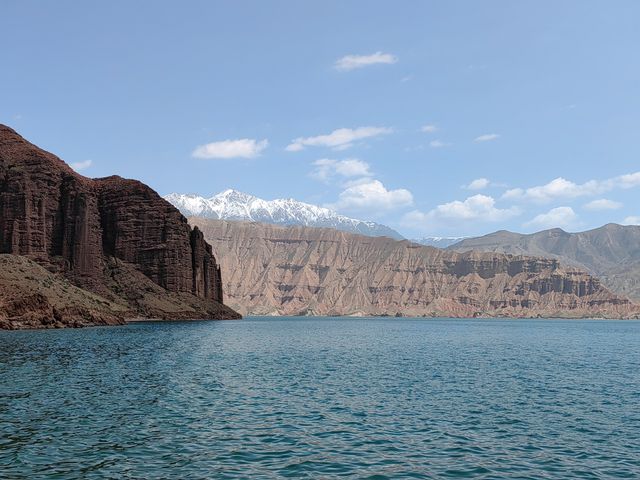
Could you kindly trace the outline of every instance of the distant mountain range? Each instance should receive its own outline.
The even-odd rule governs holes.
[[[468,237],[441,237],[433,236],[431,237],[425,237],[418,239],[411,239],[412,242],[427,246],[430,246],[438,248],[446,248],[459,242],[467,238]]]
[[[613,291],[636,301],[640,301],[640,226],[625,226],[614,224],[608,224],[602,227],[580,233],[569,233],[557,228],[526,235],[502,230],[485,236],[465,239],[449,247],[450,249],[462,252],[472,250],[558,258],[563,264],[577,266],[600,278],[603,284]]]
[[[581,268],[599,278],[611,291],[640,302],[640,226],[625,226],[609,224],[593,230],[571,234],[560,229],[547,230],[532,234],[520,234],[502,230],[480,237],[469,238],[461,237],[439,237],[435,236],[412,239],[412,243],[464,252],[472,250],[551,258],[557,259],[564,265]],[[374,237],[385,236],[399,240],[403,238],[398,232],[384,225],[346,217],[329,209],[290,199],[267,201],[248,194],[232,190],[226,190],[208,199],[195,195],[171,194],[164,198],[177,207],[185,216],[212,219],[255,222],[289,226],[322,227]]]
[[[342,231],[361,234],[374,237],[379,236],[386,236],[396,239],[404,239],[402,235],[387,226],[372,222],[355,219],[345,216],[326,208],[290,199],[265,200],[236,190],[228,189],[210,198],[205,198],[197,195],[172,193],[163,197],[180,210],[187,217],[194,216],[211,219],[258,222],[280,225],[294,225],[332,228]]]

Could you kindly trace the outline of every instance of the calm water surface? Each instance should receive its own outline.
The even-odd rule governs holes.
[[[550,321],[381,319],[251,318],[242,321],[133,324],[123,327],[52,331],[0,332],[0,478],[329,478],[347,476],[366,478],[640,478],[640,321]]]

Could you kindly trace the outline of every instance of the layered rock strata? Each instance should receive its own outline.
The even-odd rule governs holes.
[[[79,175],[57,157],[29,143],[9,127],[0,125],[0,253],[24,256],[35,261],[52,272],[62,274],[76,285],[116,301],[119,294],[109,287],[115,264],[125,264],[171,294],[193,296],[201,306],[188,313],[189,309],[183,310],[183,317],[204,318],[236,318],[237,314],[223,305],[220,269],[210,247],[197,229],[192,229],[178,210],[141,182],[114,177],[93,180]],[[170,309],[165,316],[160,308],[154,312],[160,318],[173,318],[174,309]],[[149,312],[139,311],[134,302],[128,315],[137,316]]]
[[[284,227],[262,224],[192,218],[190,222],[202,230],[217,254],[225,258],[222,274],[227,303],[245,314],[296,315],[305,314],[328,315],[384,315],[465,317],[484,316],[523,317],[596,317],[626,318],[637,314],[638,307],[625,298],[612,293],[600,284],[599,280],[576,268],[562,266],[557,260],[504,254],[448,251],[383,237],[373,238],[333,230],[294,226]]]
[[[506,231],[500,231],[481,237],[465,239],[449,248],[458,251],[468,251],[473,250],[548,257],[558,259],[561,263],[574,266],[586,271],[599,278],[605,286],[621,296],[628,297],[634,301],[640,301],[640,226],[609,224],[589,231],[573,233],[566,232],[558,228],[525,235]]]

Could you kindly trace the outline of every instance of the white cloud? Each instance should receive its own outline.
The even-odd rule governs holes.
[[[447,147],[451,145],[450,143],[446,143],[440,140],[433,140],[429,142],[429,146],[432,148],[442,148]]]
[[[582,184],[578,184],[560,177],[557,178],[544,185],[527,188],[528,189],[516,188],[508,190],[503,194],[502,198],[512,200],[527,200],[539,203],[546,203],[558,199],[571,199],[583,196],[592,196],[601,194],[616,189],[627,189],[640,186],[640,172],[639,172],[619,176],[604,180],[591,180]]]
[[[585,195],[591,195],[601,193],[600,185],[595,181],[590,181],[580,185],[576,184],[561,177],[559,177],[544,185],[529,188],[525,190],[520,188],[507,190],[503,196],[504,199],[511,199],[515,200],[519,199],[530,200],[542,203],[548,202],[554,199],[565,198],[574,198]]]
[[[252,139],[237,139],[235,140],[226,140],[214,142],[199,146],[192,152],[192,157],[203,159],[219,159],[242,158],[254,158],[260,155],[263,150],[266,149],[269,143],[266,139],[259,141]]]
[[[299,137],[293,140],[286,148],[287,151],[293,152],[303,150],[306,146],[329,147],[338,150],[343,150],[352,146],[353,142],[359,140],[392,133],[393,129],[385,127],[378,127],[366,126],[353,129],[347,128],[340,128],[328,134],[311,137]]]
[[[584,208],[591,211],[596,211],[615,210],[623,207],[622,203],[614,201],[607,199],[598,199],[590,202],[584,205]]]
[[[623,220],[623,224],[626,225],[640,225],[640,216],[628,216]]]
[[[469,190],[481,190],[486,188],[490,185],[490,181],[488,179],[484,178],[478,178],[469,183],[465,188]]]
[[[625,174],[615,178],[616,179],[608,180],[618,183],[621,188],[632,188],[640,185],[640,172],[637,172],[629,174]]]
[[[421,131],[427,133],[435,133],[438,129],[435,125],[431,124],[428,124],[421,127]]]
[[[358,159],[351,158],[343,160],[325,159],[320,159],[313,162],[315,168],[310,175],[316,179],[322,181],[326,181],[335,176],[350,177],[370,177],[372,174],[368,163]]]
[[[475,142],[483,142],[492,141],[497,139],[501,136],[498,134],[493,133],[489,134],[484,134],[479,136],[474,139]]]
[[[84,161],[76,162],[70,164],[71,168],[75,170],[77,172],[84,170],[92,166],[92,160],[86,160]]]
[[[439,205],[429,213],[441,218],[446,218],[468,220],[483,219],[489,221],[498,221],[505,220],[519,214],[519,210],[514,208],[502,209],[495,207],[495,200],[491,197],[486,195],[478,194],[467,198],[463,201],[455,201]]]
[[[340,193],[337,202],[326,206],[336,210],[365,210],[373,212],[386,211],[392,210],[397,208],[409,206],[413,204],[413,196],[408,190],[404,189],[389,190],[378,180],[368,178],[365,178],[349,183],[346,189]]]
[[[337,60],[334,65],[334,69],[342,71],[350,71],[356,69],[378,64],[393,64],[398,61],[397,57],[391,54],[385,53],[379,51],[370,55],[347,55]]]
[[[520,214],[520,210],[516,207],[503,209],[495,207],[495,199],[489,196],[478,194],[467,198],[463,201],[458,200],[439,205],[435,208],[425,213],[416,210],[408,213],[403,218],[402,223],[408,227],[425,226],[435,227],[445,224],[449,225],[463,221],[497,222],[506,220]]]
[[[546,213],[539,214],[530,221],[524,224],[525,227],[532,227],[544,229],[555,228],[569,228],[577,223],[578,217],[572,208],[564,206],[565,207],[557,207],[550,210]]]

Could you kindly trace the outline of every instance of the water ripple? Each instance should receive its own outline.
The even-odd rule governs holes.
[[[368,319],[248,319],[238,322],[143,323],[126,326],[77,330],[0,333],[0,478],[120,479],[207,478],[327,478],[350,477],[372,479],[421,478],[636,478],[640,476],[640,322]]]

